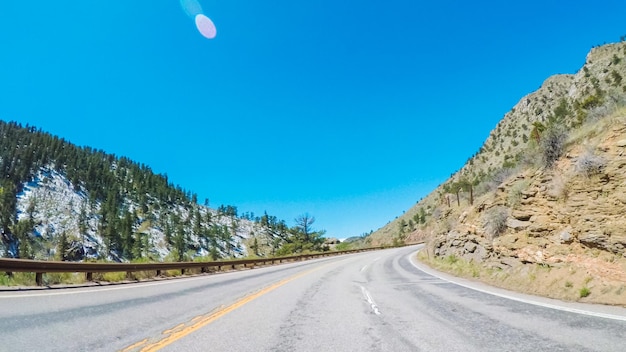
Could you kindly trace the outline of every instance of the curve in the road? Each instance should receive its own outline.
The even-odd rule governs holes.
[[[552,309],[590,316],[622,321],[626,321],[626,309],[619,307],[584,304],[580,304],[572,302],[565,302],[553,299],[523,294],[510,291],[455,277],[435,270],[418,261],[417,256],[419,250],[409,256],[409,260],[418,270],[447,282],[480,292],[507,299]],[[600,311],[608,308],[622,314],[614,314]],[[578,304],[578,308],[573,306]]]

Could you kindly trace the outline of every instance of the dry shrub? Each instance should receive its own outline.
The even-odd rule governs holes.
[[[522,192],[526,190],[529,187],[530,183],[528,180],[520,180],[513,184],[509,191],[507,199],[507,205],[512,208],[516,207],[520,204],[522,197]]]
[[[548,195],[556,199],[562,200],[566,200],[568,197],[570,189],[567,180],[564,176],[560,175],[555,175],[548,186],[548,190],[547,191]]]
[[[613,113],[616,109],[615,104],[603,104],[605,105],[598,106],[593,108],[588,111],[587,116],[585,123],[589,124],[593,124],[599,121]]]
[[[508,208],[501,206],[497,206],[490,209],[485,213],[484,220],[485,231],[490,238],[494,239],[499,236],[505,231],[507,227],[506,223],[508,216],[509,212]]]
[[[595,155],[592,151],[588,150],[576,159],[575,170],[577,174],[582,175],[589,178],[594,175],[599,174],[603,171],[606,166],[607,161],[602,156]]]
[[[484,181],[479,184],[476,188],[476,195],[481,195],[490,192],[496,191],[499,186],[507,180],[513,175],[518,173],[520,169],[518,168],[502,168],[494,173]]]
[[[567,131],[564,127],[557,125],[548,128],[541,138],[541,146],[543,166],[550,169],[554,164],[562,155],[565,149],[565,145],[568,135]]]

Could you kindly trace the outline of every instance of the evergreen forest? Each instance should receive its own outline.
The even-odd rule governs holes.
[[[17,123],[0,121],[0,228],[1,232],[0,253],[6,257],[46,260],[81,260],[96,259],[118,261],[180,261],[204,258],[215,260],[229,257],[282,255],[323,250],[323,231],[316,231],[312,228],[315,218],[306,214],[295,219],[296,225],[290,228],[286,222],[266,213],[259,217],[252,213],[238,214],[237,206],[221,205],[215,209],[209,208],[208,199],[202,205],[198,204],[197,195],[185,190],[169,181],[166,175],[156,174],[147,165],[85,146],[81,147],[31,126],[23,126]],[[46,194],[34,193],[26,199],[26,192],[40,187],[56,174],[70,187],[73,198],[57,200],[51,205]],[[53,222],[54,216],[61,219]]]

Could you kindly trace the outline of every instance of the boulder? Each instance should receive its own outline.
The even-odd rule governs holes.
[[[537,233],[541,233],[548,232],[554,230],[554,225],[552,224],[552,220],[549,216],[541,215],[533,216],[531,220],[533,224],[528,227],[529,231]]]
[[[326,240],[325,238],[324,244],[330,245],[342,243],[341,242],[339,239],[335,238],[327,238]]]
[[[477,244],[473,242],[467,242],[464,247],[465,252],[469,253],[473,253],[476,249],[477,248]]]
[[[559,233],[559,237],[560,243],[564,244],[568,244],[572,242],[573,241],[573,237],[571,233],[571,229],[568,229],[564,230]]]
[[[507,227],[512,228],[510,229],[518,230],[527,228],[531,223],[528,221],[521,221],[517,219],[513,218],[508,218],[506,223]]]
[[[535,197],[538,192],[538,189],[534,188],[533,189],[525,190],[521,192],[521,194],[525,199],[533,197]]]
[[[463,255],[465,256],[462,256],[468,260],[472,260],[476,262],[483,262],[487,259],[488,259],[490,255],[490,251],[489,251],[484,247],[481,245],[477,244],[473,251],[473,252]]]
[[[588,247],[603,249],[607,249],[608,240],[608,236],[604,234],[595,232],[588,232],[581,234],[578,238],[580,243]]]
[[[512,217],[518,220],[523,221],[529,221],[534,214],[531,212],[526,211],[514,210],[511,214]]]

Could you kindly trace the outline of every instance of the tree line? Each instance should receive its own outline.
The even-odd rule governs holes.
[[[247,212],[239,218],[237,206],[221,205],[214,211],[208,208],[208,198],[203,206],[197,205],[197,196],[168,181],[167,175],[155,174],[148,166],[89,147],[78,147],[67,141],[27,125],[23,127],[18,123],[0,121],[0,242],[6,256],[24,258],[40,258],[43,252],[54,252],[57,260],[79,260],[92,256],[119,261],[141,259],[158,260],[159,252],[157,247],[165,247],[169,253],[167,260],[189,260],[200,255],[215,260],[243,253],[237,237],[242,230],[241,221],[253,221],[255,230],[262,243],[255,237],[251,250],[256,255],[285,255],[301,252],[322,250],[324,231],[314,231],[312,225],[316,219],[308,214],[297,217],[295,226],[289,228],[285,222],[267,214],[259,217]],[[69,180],[77,192],[84,192],[88,200],[81,206],[76,234],[57,233],[53,243],[34,235],[34,229],[37,225],[35,215],[37,205],[34,199],[29,205],[26,216],[17,219],[17,196],[22,190],[24,184],[32,180],[43,169],[53,168]],[[160,243],[145,227],[157,228],[162,232],[164,243]],[[85,243],[94,243],[93,233],[103,240],[98,248],[91,248]]]

